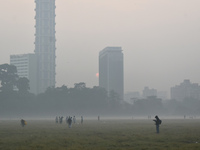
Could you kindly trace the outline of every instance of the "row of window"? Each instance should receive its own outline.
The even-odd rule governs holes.
[[[19,71],[28,70],[27,66],[26,68],[17,67],[18,72]]]
[[[27,63],[22,62],[18,62],[17,64],[17,62],[13,63],[11,61],[11,64],[19,67],[28,67]]]
[[[28,71],[17,71],[19,72],[17,73],[23,75],[21,74],[26,75],[28,74]]]
[[[15,62],[24,61],[28,61],[28,59],[15,59],[11,59],[11,62]],[[12,56],[10,57],[12,58]]]
[[[56,2],[52,3],[48,2],[50,1],[44,2],[40,1],[40,3],[37,3],[36,1],[36,8],[40,8],[42,10],[47,10],[51,9],[51,10],[56,8],[55,3]],[[36,9],[35,8],[35,10],[36,10]]]

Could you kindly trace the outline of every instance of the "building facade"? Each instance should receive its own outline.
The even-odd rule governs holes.
[[[147,98],[151,96],[156,96],[157,98],[157,90],[155,89],[151,89],[148,87],[144,87],[143,92],[143,98]]]
[[[17,68],[17,73],[19,77],[27,77],[25,78],[29,79],[30,91],[31,93],[38,94],[37,87],[37,62],[36,55],[34,54],[23,54],[21,55],[10,55],[10,64],[16,66]]]
[[[199,99],[200,101],[200,85],[199,87],[198,83],[191,83],[190,80],[185,80],[181,83],[179,84],[181,85],[176,85],[175,87],[171,87],[171,99],[174,99],[178,101],[182,101],[186,98],[188,98]]]
[[[107,47],[100,51],[99,54],[99,86],[102,87],[106,89],[108,93],[112,91],[113,91],[119,94],[120,98],[123,99],[124,95],[124,83],[123,58],[122,48],[120,47]]]
[[[35,52],[37,59],[37,68],[38,68],[37,72],[37,76],[38,80],[37,81],[39,94],[45,91],[48,87],[55,87],[55,83],[56,83],[55,79],[56,73],[56,61],[55,63],[56,57],[56,53],[55,55],[56,47],[56,41],[55,32],[56,34],[55,27],[55,8],[56,8],[55,4],[55,0],[35,0],[36,6],[35,13],[36,11],[35,21],[36,19],[35,32]]]

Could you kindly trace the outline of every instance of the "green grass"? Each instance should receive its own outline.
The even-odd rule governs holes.
[[[99,121],[95,120],[84,120],[84,125],[76,124],[71,127],[73,128],[68,128],[65,123],[61,124],[55,124],[54,120],[41,121],[37,120],[28,120],[28,125],[23,128],[19,125],[20,121],[13,120],[5,121],[0,121],[0,150],[80,150],[142,150],[200,150],[200,120],[196,119],[177,120],[173,120],[165,119],[160,127],[160,134],[156,134],[155,126],[152,120],[103,120]]]

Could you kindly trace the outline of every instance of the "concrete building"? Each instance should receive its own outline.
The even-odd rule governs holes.
[[[157,98],[157,90],[155,89],[149,89],[149,87],[145,87],[143,91],[143,97],[146,98],[150,96],[156,96]]]
[[[168,96],[168,95],[167,91],[157,91],[157,98],[161,98],[159,99],[165,100],[169,99]]]
[[[188,80],[184,80],[180,85],[176,85],[175,87],[171,87],[171,99],[176,99],[174,100],[180,101],[184,100],[186,98],[190,98],[199,99],[200,101],[200,85],[199,87],[198,83],[191,83],[190,80],[186,79]]]
[[[120,97],[123,101],[124,93],[124,80],[123,61],[123,55],[121,47],[107,47],[100,51],[99,54],[99,86],[105,88],[108,92],[113,91],[119,94]]]
[[[17,68],[17,73],[19,77],[27,77],[25,78],[29,79],[30,91],[31,93],[38,94],[37,87],[37,68],[36,63],[37,65],[36,55],[34,54],[24,54],[20,55],[10,55],[10,63],[11,65],[15,65]]]
[[[38,67],[37,76],[38,80],[37,81],[39,94],[45,91],[48,87],[52,87],[55,86],[56,81],[55,80],[56,73],[55,72],[56,67],[55,60],[56,56],[55,53],[56,47],[56,43],[55,32],[56,34],[55,27],[55,8],[56,8],[55,4],[55,0],[35,0],[36,6],[35,13],[36,11],[35,21],[36,19],[35,32],[35,53],[37,57],[37,69]]]

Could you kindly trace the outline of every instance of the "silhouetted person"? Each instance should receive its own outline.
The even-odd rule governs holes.
[[[56,116],[55,122],[58,123],[58,117]]]
[[[76,118],[77,117],[73,116],[73,121],[74,125],[76,122]]]
[[[68,121],[68,127],[71,128],[72,122],[72,117],[69,116],[67,123]]]
[[[98,121],[100,121],[100,116],[98,116]]]
[[[83,116],[81,116],[81,124],[83,124]]]
[[[21,119],[21,125],[23,128],[26,124],[25,120]]]
[[[66,118],[66,123],[68,123],[68,115]]]
[[[61,125],[63,120],[63,115],[62,117],[59,117],[59,121]]]
[[[156,132],[159,133],[159,126],[162,122],[156,114],[155,118],[157,119],[153,120],[155,122],[156,128]]]

